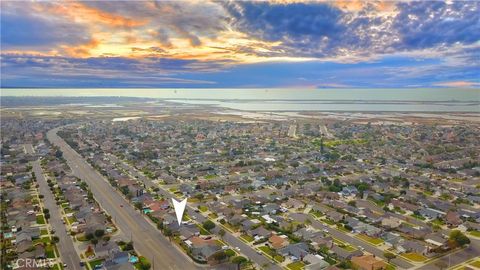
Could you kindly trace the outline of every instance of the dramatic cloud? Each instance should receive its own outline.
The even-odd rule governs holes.
[[[37,14],[30,8],[21,9],[7,2],[1,2],[2,12],[0,17],[1,25],[1,40],[2,50],[17,49],[25,49],[40,50],[51,49],[56,45],[60,44],[71,45],[81,44],[89,41],[89,34],[86,28],[78,25],[73,22],[56,17],[46,17],[41,14]]]
[[[455,43],[468,44],[474,43],[480,41],[480,2],[476,1],[447,3],[438,1],[424,1],[422,2],[403,2],[398,4],[398,8],[400,12],[395,18],[394,27],[398,33],[400,40],[396,47],[400,49],[420,49],[429,48],[437,46],[448,46]]]
[[[476,86],[479,77],[480,23],[480,2],[440,1],[318,1],[282,0],[266,2],[260,1],[198,1],[186,2],[164,1],[70,1],[1,1],[2,85],[14,86],[20,84],[34,86],[40,79],[43,85],[55,85],[74,82],[79,85],[101,85],[103,77],[112,86],[117,77],[121,86],[136,85],[144,79],[150,79],[149,86],[184,85],[204,87],[213,83],[217,86],[272,86],[336,87],[347,86],[378,87],[445,86],[449,85],[461,87]],[[337,63],[334,75],[328,68]],[[377,81],[379,73],[386,78]]]

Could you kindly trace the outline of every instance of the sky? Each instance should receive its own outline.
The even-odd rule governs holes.
[[[183,88],[428,88],[433,87],[480,88],[480,1],[360,1],[356,0],[316,1],[279,0],[267,2],[192,1],[11,1],[0,1],[1,41],[1,87],[110,87]]]

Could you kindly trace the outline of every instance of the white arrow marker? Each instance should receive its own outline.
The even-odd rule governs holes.
[[[180,202],[176,201],[173,197],[172,199],[172,202],[174,206],[174,208],[179,226],[181,225],[183,214],[186,206],[187,198]]]

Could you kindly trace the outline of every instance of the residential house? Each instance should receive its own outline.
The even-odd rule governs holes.
[[[282,235],[272,234],[268,240],[268,241],[273,249],[280,249],[286,247],[289,243],[288,238],[286,235]]]
[[[303,242],[299,242],[301,243],[291,244],[278,250],[279,254],[285,257],[289,257],[293,261],[303,260],[304,257],[309,253],[308,250],[308,245]]]
[[[252,230],[247,231],[247,235],[251,236],[255,238],[255,240],[259,240],[261,239],[270,237],[271,233],[272,235],[271,231],[267,230],[262,226],[261,226],[257,228]]]
[[[364,255],[362,256],[356,256],[351,258],[351,261],[353,265],[359,269],[364,270],[377,270],[386,269],[387,265],[383,260],[379,259],[374,255]]]
[[[428,253],[428,247],[420,241],[412,240],[406,240],[397,247],[397,251],[401,253],[409,252],[413,252],[425,255]]]
[[[448,211],[445,217],[446,222],[449,227],[456,227],[462,224],[463,222],[458,213],[459,212],[453,211]]]
[[[323,257],[319,255],[308,254],[304,257],[303,261],[308,263],[310,264],[306,265],[304,269],[307,270],[323,270],[329,267],[330,266],[328,262],[325,261]]]

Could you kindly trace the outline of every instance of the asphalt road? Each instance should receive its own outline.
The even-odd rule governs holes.
[[[352,237],[341,231],[327,226],[320,222],[314,219],[308,214],[297,213],[295,214],[297,217],[301,216],[305,219],[309,218],[312,222],[311,226],[319,230],[323,230],[325,229],[334,237],[356,247],[362,247],[366,251],[378,257],[385,259],[384,255],[384,251],[362,241],[356,238]],[[413,267],[413,265],[405,260],[400,258],[396,258],[390,261],[400,267],[404,269],[409,269]]]
[[[49,188],[39,161],[37,160],[32,163],[32,168],[35,174],[39,188],[39,193],[44,195],[43,201],[45,207],[49,209],[50,213],[50,217],[49,222],[51,226],[55,231],[55,235],[59,237],[59,242],[57,243],[57,247],[61,258],[63,262],[67,264],[67,269],[77,270],[78,269],[84,269],[80,265],[80,259],[74,246],[73,240],[70,235],[68,235],[65,225],[63,224],[61,212],[56,202],[52,193]]]
[[[200,269],[200,267],[194,264],[188,256],[179,250],[153,226],[111,186],[108,182],[62,139],[56,133],[60,128],[50,130],[47,134],[48,141],[62,149],[63,155],[74,174],[88,184],[96,200],[107,213],[112,216],[114,222],[125,235],[131,237],[134,243],[135,249],[143,256],[147,257],[152,264],[152,269],[180,269],[184,270],[193,269]]]
[[[260,266],[267,266],[266,269],[272,269],[278,270],[282,269],[281,267],[266,257],[262,255],[258,254],[256,250],[242,241],[232,234],[229,231],[225,230],[225,234],[223,240],[231,246],[240,249],[240,252],[246,256],[251,260]],[[160,189],[159,193],[169,200],[174,197],[170,192],[164,189],[152,182],[152,180],[146,177],[142,174],[129,165],[120,160],[116,157],[112,155],[107,156],[114,162],[118,163],[122,168],[126,170],[133,176],[144,183],[147,188],[154,187],[159,187]],[[202,223],[208,219],[200,213],[195,212],[194,208],[187,204],[186,208],[190,216],[194,216],[198,222]],[[219,227],[217,226],[211,232],[218,235]]]
[[[469,246],[464,249],[442,257],[438,259],[433,260],[427,264],[421,267],[417,268],[423,270],[437,270],[446,269],[476,257],[480,257],[480,240],[471,238],[470,237],[471,243]]]

